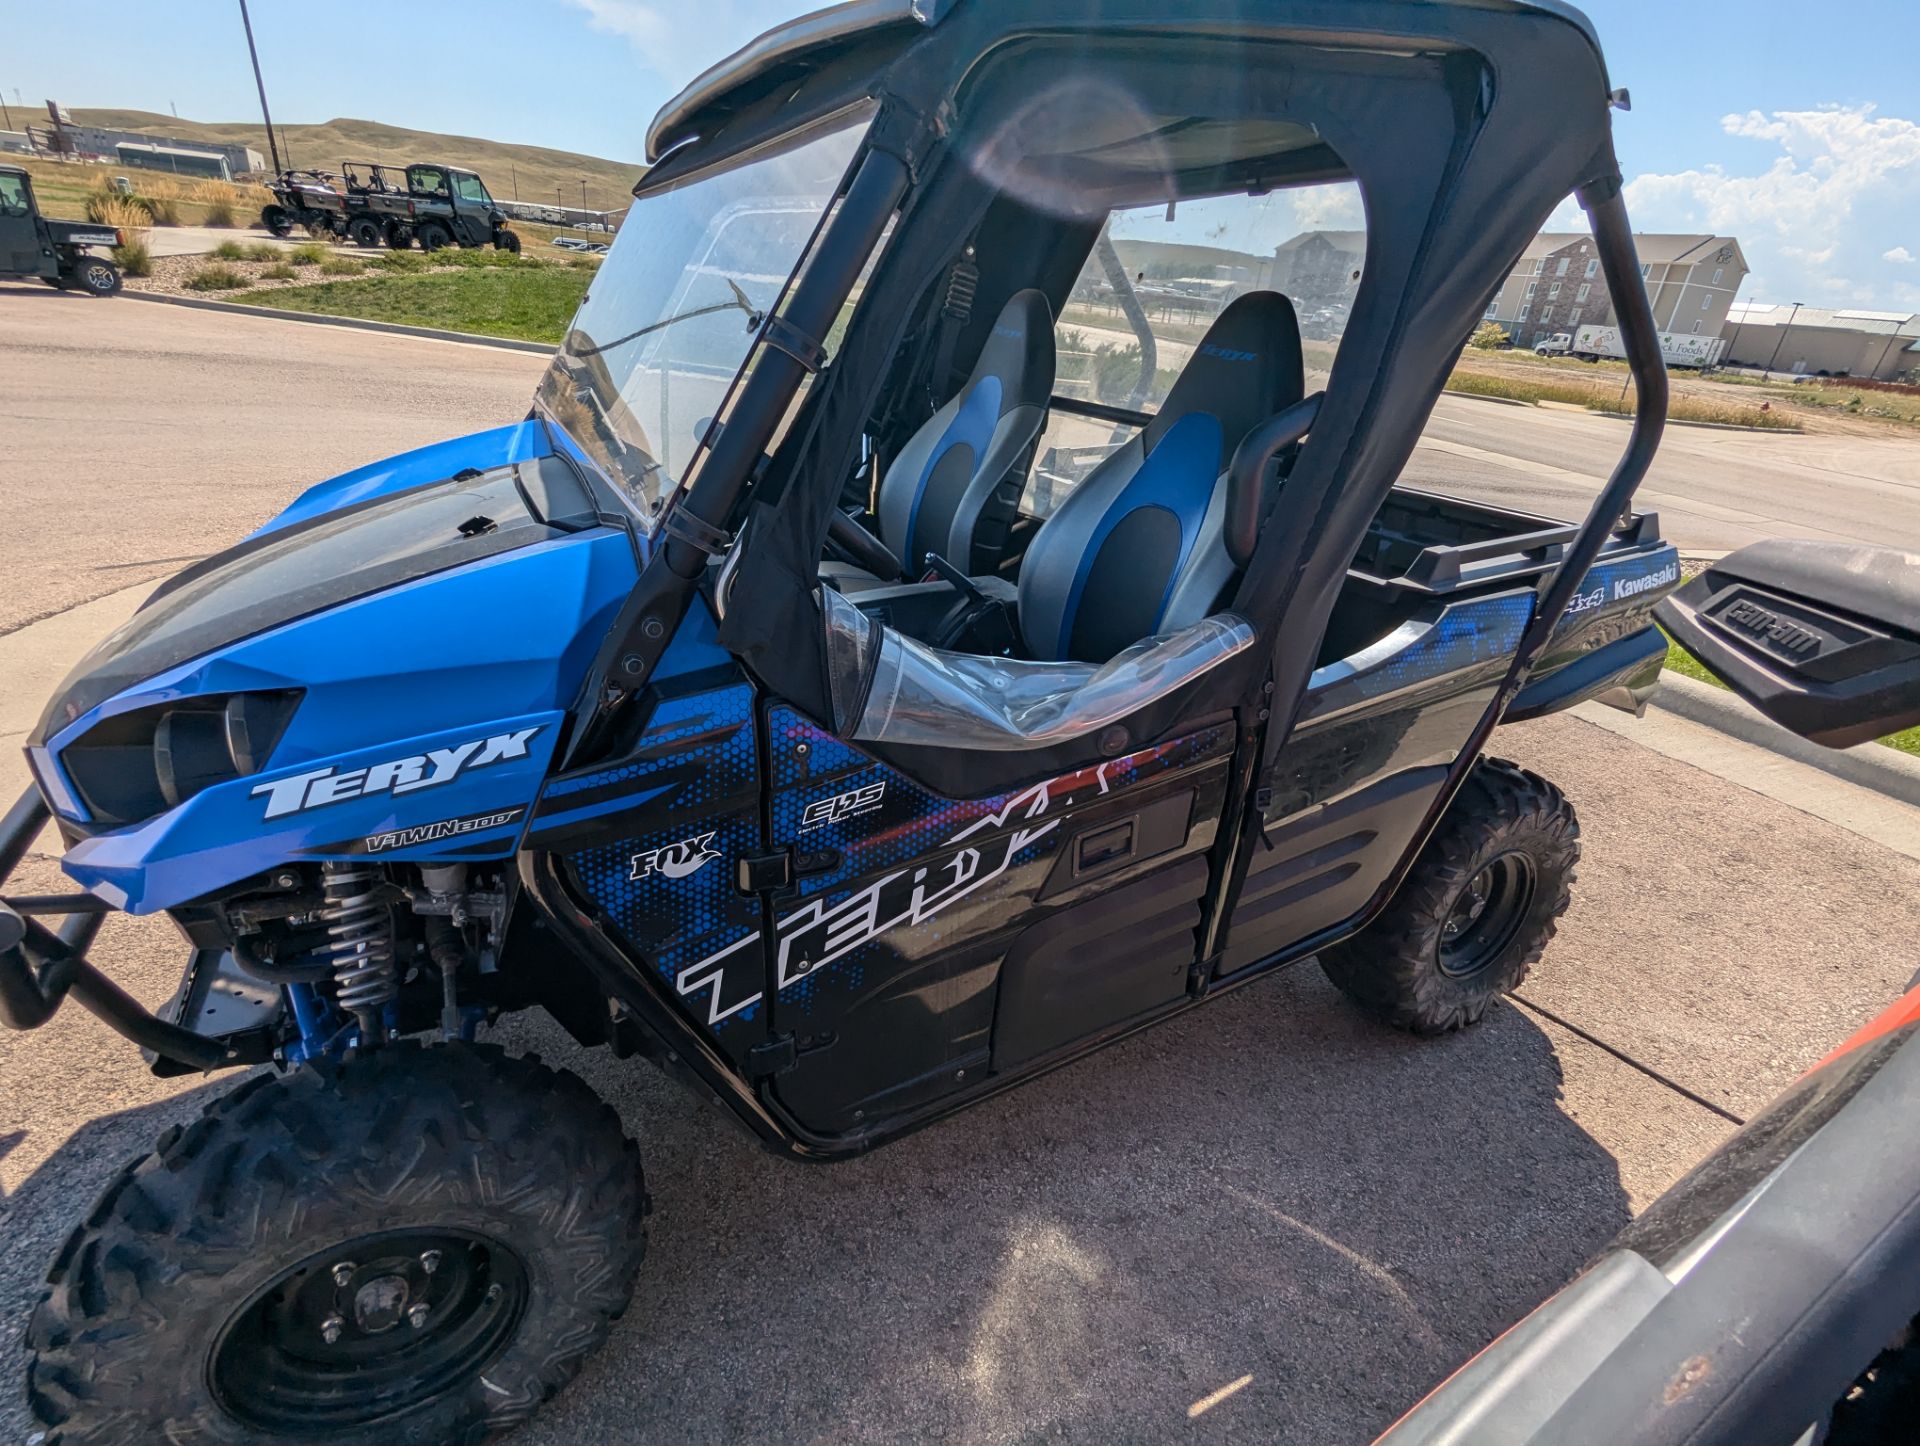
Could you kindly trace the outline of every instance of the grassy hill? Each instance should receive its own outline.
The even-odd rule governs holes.
[[[277,125],[283,156],[297,166],[335,170],[343,159],[403,162],[433,159],[479,172],[496,197],[536,203],[555,204],[557,187],[561,204],[580,206],[583,180],[591,209],[618,210],[627,204],[633,183],[646,168],[639,164],[531,146],[416,130],[353,118],[336,118],[322,123]],[[264,126],[257,122],[206,123],[138,110],[79,108],[72,111],[77,124],[150,132],[179,139],[247,144],[268,156]]]

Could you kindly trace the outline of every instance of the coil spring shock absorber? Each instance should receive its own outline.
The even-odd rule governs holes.
[[[377,898],[382,876],[374,866],[357,863],[327,863],[322,865],[322,890],[326,902],[320,913],[329,939],[317,952],[327,957],[334,978],[339,1005],[357,1018],[363,1045],[378,1044],[384,1037],[384,1010],[397,994],[392,933],[385,903]]]

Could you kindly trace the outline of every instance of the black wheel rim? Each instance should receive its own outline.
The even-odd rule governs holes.
[[[1512,943],[1532,905],[1536,877],[1530,860],[1519,852],[1497,856],[1474,874],[1454,897],[1441,930],[1438,961],[1444,974],[1461,979],[1478,974],[1494,964]]]
[[[495,1240],[459,1230],[403,1230],[356,1238],[317,1254],[284,1271],[243,1305],[220,1334],[209,1361],[212,1393],[227,1412],[248,1427],[290,1435],[319,1435],[372,1425],[416,1409],[468,1382],[487,1368],[512,1336],[526,1307],[529,1282],[519,1257]]]

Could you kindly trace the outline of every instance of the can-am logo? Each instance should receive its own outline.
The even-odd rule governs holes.
[[[1679,570],[1677,561],[1671,561],[1662,568],[1654,572],[1634,578],[1617,579],[1614,584],[1613,595],[1616,601],[1640,595],[1678,582]]]
[[[719,856],[718,851],[709,847],[716,833],[709,832],[633,855],[630,862],[629,881],[639,881],[657,872],[670,879],[678,880],[693,874],[708,861]]]
[[[798,832],[805,832],[870,812],[880,807],[884,796],[885,780],[808,804],[804,811]]]
[[[249,795],[268,797],[264,817],[271,819],[340,802],[383,793],[398,795],[447,784],[478,768],[528,757],[528,742],[541,731],[541,724],[523,730],[474,740],[362,768],[340,771],[331,766],[256,785]]]

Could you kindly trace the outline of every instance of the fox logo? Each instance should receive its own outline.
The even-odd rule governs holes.
[[[718,852],[710,847],[716,833],[709,832],[637,854],[631,857],[629,881],[639,881],[657,872],[670,879],[677,880],[690,876],[710,860],[719,856]]]

